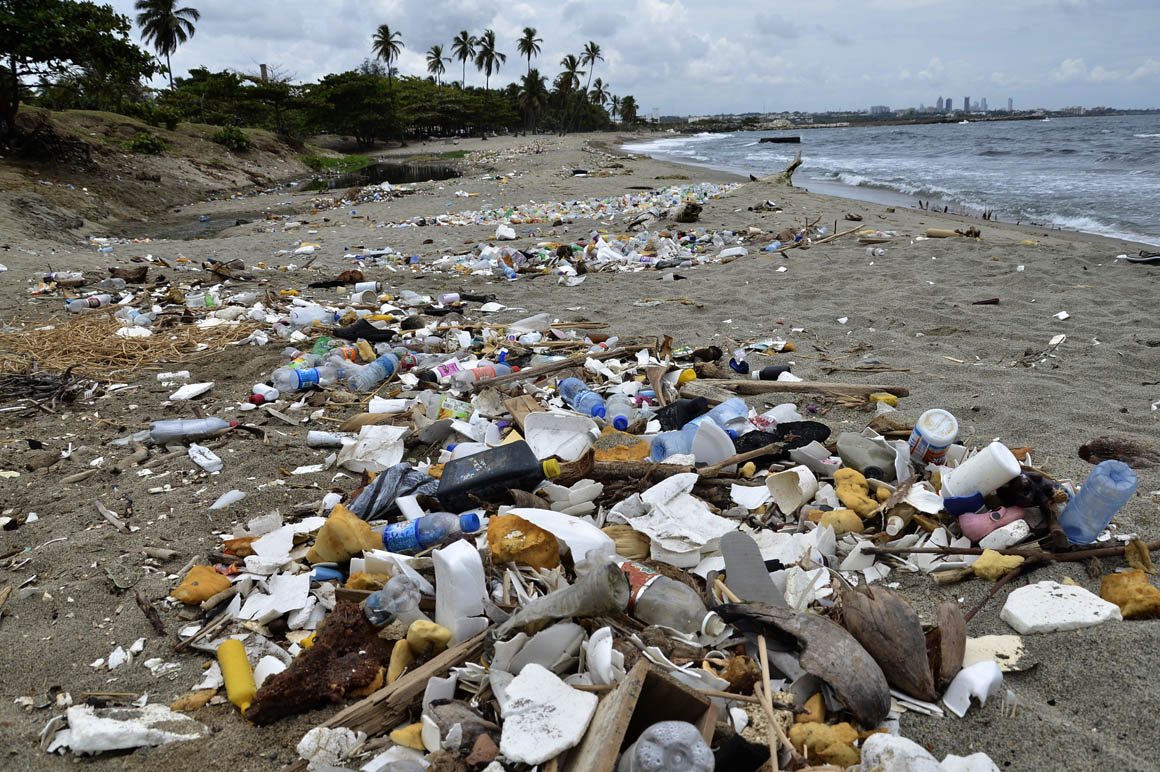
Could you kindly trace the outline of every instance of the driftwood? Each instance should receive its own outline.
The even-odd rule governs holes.
[[[731,390],[739,394],[752,395],[771,393],[818,393],[836,395],[867,395],[878,392],[883,392],[902,397],[909,396],[909,391],[906,387],[875,384],[848,384],[805,381],[793,382],[733,379],[705,379],[700,382],[705,386]]]
[[[115,513],[110,510],[97,499],[94,499],[93,502],[99,513],[120,532],[124,534],[130,534],[130,529]]]
[[[135,599],[136,603],[150,624],[158,635],[162,636],[166,636],[166,630],[157,611],[139,591],[135,593]]]
[[[783,172],[773,175],[763,177],[760,181],[783,186],[792,187],[792,177],[797,168],[801,166],[803,162],[800,150],[795,153],[794,159],[788,164]]]

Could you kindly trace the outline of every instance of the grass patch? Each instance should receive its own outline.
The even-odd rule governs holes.
[[[304,164],[315,171],[347,173],[360,170],[375,164],[377,159],[362,155],[350,155],[338,157],[323,156],[314,154],[303,154],[298,157]]]
[[[687,180],[691,179],[688,176],[680,174],[670,174],[656,177],[655,179],[660,180]]]

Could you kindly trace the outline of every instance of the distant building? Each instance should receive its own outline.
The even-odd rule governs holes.
[[[939,96],[936,105],[936,111],[941,113],[944,109],[944,98],[941,96]]]
[[[963,111],[969,113],[971,110],[971,104],[969,95],[964,97],[963,106]]]
[[[953,111],[953,98],[947,97],[944,104],[945,112],[949,113]]]
[[[889,114],[891,111],[889,106],[881,105],[874,105],[869,108],[869,115],[873,116],[878,115]]]
[[[1007,101],[1007,111],[1009,112],[1013,112],[1013,102],[1012,98],[1009,97]]]
[[[987,98],[983,97],[981,101],[981,109],[984,113],[988,111],[988,105]]]

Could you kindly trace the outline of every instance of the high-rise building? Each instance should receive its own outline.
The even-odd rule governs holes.
[[[988,111],[988,105],[987,98],[983,97],[981,101],[981,109],[984,113]]]
[[[963,104],[963,112],[971,112],[971,107],[970,96],[965,96]]]
[[[944,108],[945,106],[945,111],[949,113],[953,111],[953,98],[947,96],[945,103]]]
[[[1007,111],[1009,112],[1013,112],[1013,102],[1012,98],[1009,97],[1007,101]]]
[[[936,106],[936,111],[941,113],[944,109],[944,98],[941,96],[939,96]]]

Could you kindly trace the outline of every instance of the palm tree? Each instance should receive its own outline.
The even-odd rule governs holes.
[[[622,122],[630,125],[636,121],[637,113],[637,107],[636,102],[633,96],[627,95],[621,99],[620,110],[620,114]]]
[[[593,103],[602,107],[608,102],[609,96],[609,92],[606,85],[600,78],[596,78],[589,92],[589,97]]]
[[[435,75],[436,85],[439,86],[439,77],[445,73],[445,62],[452,62],[451,58],[443,56],[443,47],[440,45],[433,45],[427,53],[427,70],[430,74]]]
[[[393,83],[393,72],[392,63],[398,58],[404,45],[401,38],[401,34],[396,31],[392,31],[388,24],[381,24],[373,37],[372,51],[377,57],[386,63],[388,71],[388,79]]]
[[[615,95],[611,97],[611,117],[614,119],[621,113],[621,98]]]
[[[200,19],[200,12],[193,7],[176,8],[176,0],[136,0],[135,9],[139,12],[136,21],[142,32],[143,40],[154,47],[157,53],[165,56],[171,89],[174,87],[170,58],[180,45],[188,41],[195,33],[194,22]]]
[[[531,73],[530,61],[533,56],[537,56],[542,51],[539,43],[543,43],[542,39],[536,37],[537,29],[526,26],[523,30],[523,37],[519,39],[517,46],[519,53],[527,58],[528,62],[528,72]]]
[[[463,78],[460,83],[461,91],[465,86],[466,63],[474,57],[475,53],[475,47],[478,42],[474,36],[470,35],[467,30],[462,30],[457,37],[453,40],[452,49],[453,55],[463,63]]]
[[[580,77],[586,73],[580,69],[581,63],[580,58],[573,54],[567,54],[560,60],[560,66],[564,68],[557,79],[564,96],[564,118],[561,123],[561,135],[565,134],[570,127],[569,110],[572,100],[571,93],[579,87]]]
[[[518,99],[525,112],[527,129],[534,132],[536,127],[536,121],[540,113],[547,104],[549,96],[546,85],[547,78],[539,73],[538,69],[530,69],[526,75],[521,78],[521,83],[518,93]]]
[[[589,41],[585,47],[581,57],[581,63],[589,66],[588,79],[588,84],[586,91],[591,87],[592,77],[595,67],[596,61],[604,61],[600,46],[594,41]]]
[[[487,29],[477,41],[479,46],[475,58],[475,66],[485,73],[485,90],[489,88],[489,82],[491,74],[498,73],[501,65],[506,62],[506,55],[497,50],[494,30]]]

